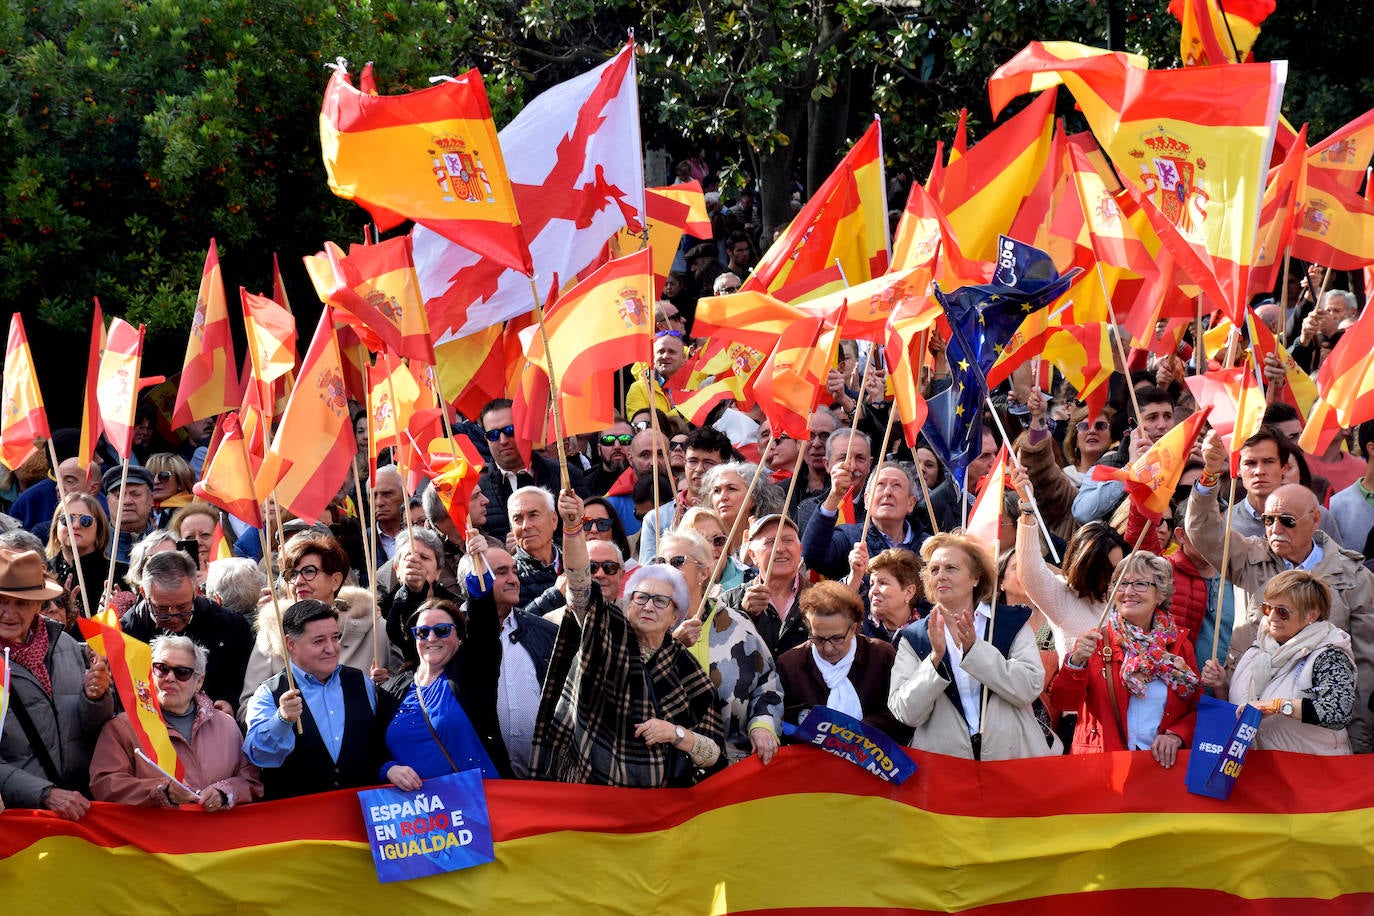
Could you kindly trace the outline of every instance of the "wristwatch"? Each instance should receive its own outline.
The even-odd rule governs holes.
[[[1291,699],[1284,699],[1280,706],[1280,713],[1286,716],[1292,716],[1294,709],[1294,705]]]
[[[685,731],[680,725],[674,727],[675,737],[674,745],[680,742],[685,738]]]

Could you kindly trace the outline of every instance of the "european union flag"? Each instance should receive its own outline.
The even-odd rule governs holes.
[[[1082,270],[1077,267],[1061,277],[1047,254],[1033,247],[1003,236],[999,238],[997,266],[991,283],[961,287],[948,295],[935,288],[935,296],[945,310],[952,334],[946,349],[952,386],[928,399],[929,415],[923,430],[935,453],[963,485],[967,466],[979,453],[983,441],[981,409],[989,394],[986,375],[1026,315],[1059,297]]]

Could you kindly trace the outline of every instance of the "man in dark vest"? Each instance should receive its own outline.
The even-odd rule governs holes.
[[[385,710],[378,710],[379,696],[372,681],[360,670],[339,664],[340,627],[334,607],[310,598],[291,605],[282,616],[285,643],[296,687],[289,690],[285,670],[260,685],[249,702],[244,753],[261,769],[266,800],[377,784],[379,768],[386,756],[384,742]],[[303,732],[295,730],[299,720]]]

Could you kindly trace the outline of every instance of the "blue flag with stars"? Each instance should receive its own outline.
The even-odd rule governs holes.
[[[1004,236],[999,237],[997,266],[990,284],[963,286],[947,295],[936,287],[935,296],[945,310],[952,334],[945,350],[950,369],[951,387],[927,399],[929,415],[923,430],[935,453],[966,490],[965,474],[968,464],[980,454],[982,442],[982,406],[989,397],[986,375],[1026,315],[1060,297],[1082,270],[1077,267],[1061,277],[1047,253]]]

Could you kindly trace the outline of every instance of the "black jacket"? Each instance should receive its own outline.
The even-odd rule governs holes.
[[[248,620],[240,614],[229,611],[205,597],[197,595],[194,600],[194,612],[191,620],[181,634],[190,638],[208,650],[209,655],[203,690],[213,700],[223,700],[236,710],[242,692],[247,665],[256,639]],[[141,599],[121,617],[120,623],[125,633],[147,643],[155,636],[171,633],[156,623],[146,599]]]
[[[486,522],[483,528],[484,532],[503,540],[511,528],[507,512],[507,501],[513,490],[503,471],[493,461],[484,466],[479,479],[479,485],[489,501],[486,511]],[[558,462],[538,454],[532,454],[530,474],[532,485],[540,486],[556,496],[560,489],[561,483]],[[569,483],[579,496],[590,496],[585,478],[577,467],[569,465]]]

